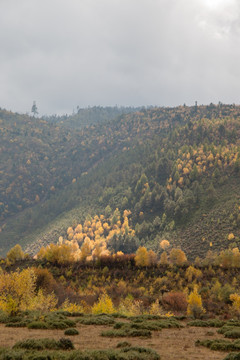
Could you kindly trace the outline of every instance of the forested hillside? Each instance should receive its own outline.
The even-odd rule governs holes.
[[[180,246],[189,256],[204,255],[209,250],[218,250],[238,243],[240,235],[240,107],[234,105],[212,105],[206,106],[143,109],[134,113],[122,115],[111,121],[105,121],[77,130],[43,120],[1,111],[1,158],[0,162],[1,180],[0,184],[2,219],[0,242],[3,253],[17,242],[24,246],[34,243],[27,248],[35,252],[42,244],[57,242],[59,237],[68,238],[67,229],[81,224],[97,215],[103,215],[110,219],[118,207],[120,214],[119,222],[124,220],[123,211],[129,210],[128,221],[134,233],[115,233],[113,239],[107,245],[111,251],[123,250],[130,253],[133,249],[128,244],[142,244],[157,252],[160,240],[167,239],[171,245]]]
[[[119,106],[111,107],[105,107],[97,106],[85,108],[81,108],[77,105],[77,111],[70,115],[66,115],[58,116],[57,115],[49,116],[43,118],[51,123],[59,124],[71,128],[77,129],[81,129],[84,127],[105,122],[107,121],[111,121],[117,117],[124,114],[135,112],[140,110],[142,108],[126,107],[117,107]]]

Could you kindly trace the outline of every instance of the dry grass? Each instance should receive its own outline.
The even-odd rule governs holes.
[[[223,335],[217,333],[216,328],[185,327],[181,329],[164,329],[161,331],[152,331],[152,339],[136,338],[124,338],[124,340],[129,342],[134,346],[140,346],[152,348],[160,354],[162,360],[207,360],[222,360],[226,354],[222,352],[212,351],[203,347],[195,347],[195,341],[198,340],[210,339],[208,334],[209,330],[215,334],[211,338],[223,338]],[[84,350],[85,349],[101,349],[116,348],[116,346],[123,338],[108,338],[100,336],[101,332],[112,328],[108,326],[79,325],[77,327],[79,334],[71,338],[76,349]],[[0,325],[0,347],[11,347],[18,341],[28,338],[53,338],[57,340],[64,337],[64,330],[39,330],[23,328],[8,328],[1,324]]]

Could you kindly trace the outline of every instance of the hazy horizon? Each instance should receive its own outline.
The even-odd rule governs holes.
[[[32,103],[35,99],[40,115],[73,113],[73,109],[95,106],[163,106],[194,105],[196,100],[200,104],[219,103],[239,103],[240,85],[239,81],[240,69],[240,3],[236,0],[107,0],[53,0],[49,1],[25,0],[2,0],[0,6],[0,42],[1,46],[0,67],[1,84],[0,97],[0,107],[20,113],[31,112]]]

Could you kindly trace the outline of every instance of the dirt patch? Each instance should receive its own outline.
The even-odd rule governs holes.
[[[78,325],[79,335],[70,337],[74,344],[76,349],[84,350],[87,349],[102,349],[115,348],[120,341],[127,341],[134,345],[152,348],[160,354],[162,360],[207,360],[222,360],[226,354],[222,352],[212,351],[203,347],[196,347],[195,342],[197,339],[204,340],[204,339],[223,338],[223,335],[219,335],[216,328],[185,327],[180,329],[164,329],[161,331],[153,331],[152,339],[138,338],[111,338],[101,337],[100,335],[103,330],[111,329],[111,326]],[[62,337],[66,337],[64,334],[64,330],[39,330],[23,328],[10,328],[6,327],[2,324],[0,324],[0,347],[12,347],[17,341],[29,338],[50,338],[59,339]],[[206,335],[209,331],[213,332],[214,336]]]

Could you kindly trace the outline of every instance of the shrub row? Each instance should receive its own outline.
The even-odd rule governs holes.
[[[7,350],[3,350],[0,354],[0,360],[160,360],[160,357],[155,351],[148,348],[138,347],[127,347],[120,348],[115,350],[104,350],[82,351],[74,350],[76,351],[53,351],[49,352],[45,350],[40,353],[34,350],[30,352],[27,350],[17,349]]]

